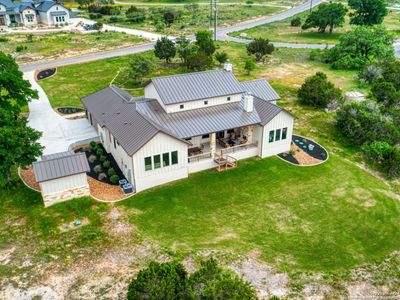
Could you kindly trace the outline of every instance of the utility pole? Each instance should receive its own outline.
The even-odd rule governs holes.
[[[216,42],[217,38],[217,0],[214,0],[214,39]]]
[[[213,14],[212,9],[213,11],[213,0],[210,0],[210,8],[209,23],[209,30],[213,29],[212,28]]]
[[[311,0],[310,3],[310,14],[312,12],[313,2],[313,0]]]

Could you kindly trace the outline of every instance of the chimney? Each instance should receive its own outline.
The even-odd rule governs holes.
[[[252,112],[253,110],[254,103],[254,98],[252,94],[250,93],[245,93],[243,98],[244,104],[244,110],[247,112]]]
[[[227,72],[232,72],[232,63],[230,63],[229,58],[224,64],[224,70],[229,71]]]

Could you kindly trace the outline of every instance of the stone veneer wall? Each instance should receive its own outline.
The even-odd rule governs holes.
[[[42,195],[43,197],[45,207],[58,203],[69,200],[71,199],[90,195],[90,192],[89,185],[81,187],[77,188],[74,188],[58,193],[46,195]]]

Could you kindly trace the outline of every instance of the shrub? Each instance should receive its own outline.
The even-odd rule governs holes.
[[[101,157],[104,153],[102,149],[103,148],[98,147],[95,151],[98,157]]]
[[[129,284],[127,298],[128,300],[139,299],[178,299],[182,298],[185,287],[186,277],[186,272],[182,264],[171,262],[160,264],[156,262],[151,262],[148,268],[140,271],[135,279]]]
[[[0,36],[0,42],[7,42],[8,40],[6,37],[2,36]]]
[[[107,160],[103,162],[103,166],[105,169],[109,169],[111,165],[110,161],[107,161]]]
[[[382,76],[382,68],[379,67],[379,66],[372,64],[368,64],[361,70],[358,76],[360,80],[370,84]]]
[[[102,155],[102,157],[101,155],[99,159],[100,161],[101,162],[105,162],[107,160],[106,156]]]
[[[94,149],[98,147],[97,143],[95,141],[91,141],[89,145],[90,145],[91,149]]]
[[[91,20],[101,19],[103,16],[100,14],[95,13],[91,13],[90,12],[89,17]]]
[[[317,72],[316,74],[307,78],[301,87],[298,91],[298,96],[300,103],[318,108],[326,108],[330,104],[336,102],[340,102],[342,99],[342,94],[340,90],[334,86],[331,82],[327,80],[327,76],[321,72]]]
[[[119,181],[119,176],[117,175],[114,175],[110,176],[110,182],[113,184],[117,184]]]
[[[246,59],[245,63],[244,70],[246,70],[248,75],[251,74],[249,73],[255,69],[256,65],[252,58],[251,59],[250,57]]]
[[[264,57],[265,55],[270,54],[274,51],[274,44],[270,43],[268,39],[259,38],[255,38],[254,40],[247,45],[247,51],[249,55],[254,55],[256,59],[256,61],[261,61]]]
[[[299,17],[294,17],[296,18],[292,18],[290,23],[292,27],[297,27],[301,26],[301,18]]]
[[[26,37],[26,39],[28,43],[32,43],[33,41],[33,34],[28,34]]]
[[[112,23],[116,23],[121,21],[121,18],[114,16],[113,16],[109,18],[109,22]]]
[[[221,64],[225,63],[228,59],[228,56],[226,52],[216,52],[215,55],[216,60]]]
[[[108,176],[110,176],[110,177],[117,174],[116,173],[116,172],[114,168],[109,168],[107,172]]]
[[[103,23],[101,22],[95,22],[97,23],[93,24],[93,29],[97,31],[101,31],[101,30],[103,27]]]
[[[398,177],[400,176],[400,150],[397,148],[388,144],[387,142],[375,141],[370,144],[365,144],[362,146],[362,150],[365,157],[371,164],[391,178]]]
[[[97,159],[98,158],[94,155],[90,155],[88,159],[88,160],[90,163],[94,163]]]
[[[100,173],[98,176],[98,180],[100,181],[104,181],[107,177],[108,176],[104,173]]]
[[[99,165],[96,165],[93,170],[94,170],[94,172],[98,174],[98,173],[102,172],[102,167],[99,163]]]
[[[27,47],[22,45],[18,45],[18,47],[17,45],[15,51],[17,52],[21,52],[27,49]]]
[[[146,12],[144,9],[140,9],[135,6],[130,6],[126,12],[126,17],[128,22],[135,23],[140,23],[144,21]]]

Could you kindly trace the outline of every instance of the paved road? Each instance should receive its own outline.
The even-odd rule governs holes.
[[[40,69],[51,68],[65,65],[74,64],[114,57],[123,56],[146,51],[153,49],[155,43],[151,43],[143,45],[135,46],[127,48],[106,51],[69,58],[60,59],[53,61],[35,63],[21,66],[20,69],[24,72]],[[217,36],[219,40],[229,40],[234,38],[227,36],[227,33],[233,32],[269,23],[285,19],[304,11],[310,8],[310,3],[312,2],[314,6],[324,1],[322,0],[311,0],[303,4],[272,16],[267,16],[254,20],[248,21],[232,26],[218,29]],[[300,45],[292,44],[277,43],[274,45],[285,45],[289,48],[291,44],[295,48],[301,48]],[[321,45],[308,47],[321,47]]]

